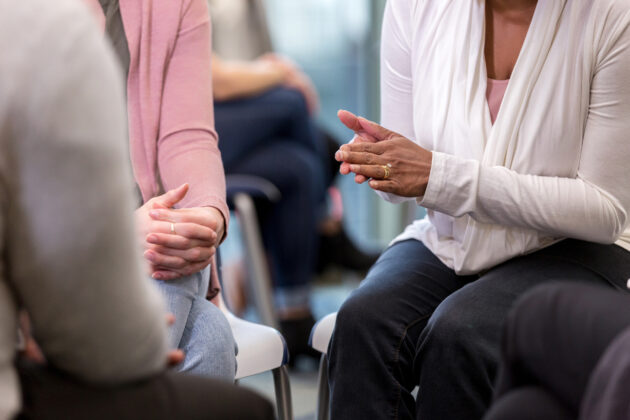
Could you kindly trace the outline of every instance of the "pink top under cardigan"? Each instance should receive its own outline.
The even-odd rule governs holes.
[[[488,78],[487,90],[486,95],[492,123],[496,121],[500,108],[503,99],[507,88],[508,87],[509,79],[505,80],[496,80]]]
[[[206,0],[155,1],[149,0],[120,0],[120,8],[130,53],[130,62],[127,88],[130,150],[134,176],[145,201],[188,182],[191,188],[179,207],[211,206],[219,209],[228,224],[229,214],[225,197],[225,177],[218,145],[218,137],[214,127],[213,97],[211,75],[211,35],[210,18]],[[93,10],[104,29],[104,15],[98,0],[85,0]],[[211,290],[218,290],[217,264],[212,264],[213,270]]]

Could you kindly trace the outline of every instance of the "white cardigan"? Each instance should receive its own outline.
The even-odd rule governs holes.
[[[602,243],[616,243],[630,250],[630,231],[628,227],[630,204],[630,10],[629,0],[539,0],[530,29],[508,86],[496,123],[492,125],[486,99],[487,76],[484,56],[485,4],[483,0],[389,0],[385,15],[382,45],[382,125],[406,136],[434,153],[429,183],[425,195],[416,201],[428,209],[428,217],[413,223],[394,242],[412,238],[422,241],[446,264],[460,274],[476,273],[516,256],[532,252],[564,238],[573,238]],[[404,198],[382,193],[387,200],[399,203]]]

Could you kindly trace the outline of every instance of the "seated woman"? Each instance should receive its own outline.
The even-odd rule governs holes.
[[[630,8],[627,2],[608,0],[594,2],[489,0],[485,2],[422,2],[394,0],[387,3],[382,40],[382,126],[342,111],[339,118],[357,134],[354,144],[344,145],[336,156],[342,163],[342,173],[351,173],[392,202],[414,199],[429,211],[427,217],[412,224],[381,256],[363,283],[341,307],[328,353],[332,418],[480,419],[490,402],[498,363],[502,325],[515,299],[534,286],[554,280],[570,279],[604,287],[623,287],[630,274],[629,230],[630,190],[627,175],[630,98]],[[419,385],[417,402],[410,392]],[[611,254],[618,267],[611,265]]]
[[[484,419],[491,420],[551,419],[556,420],[626,420],[630,411],[628,388],[630,384],[630,296],[627,290],[622,292],[580,284],[558,284],[537,287],[518,301],[508,319],[495,395],[495,401]],[[622,262],[618,270],[629,270],[628,265]]]
[[[331,185],[340,165],[333,158],[339,144],[315,126],[312,114],[318,107],[317,93],[306,75],[286,59],[271,54],[249,62],[223,60],[214,54],[212,67],[215,105],[216,127],[221,138],[220,147],[226,172],[259,176],[274,183],[282,194],[281,200],[271,208],[258,209],[262,220],[263,239],[270,252],[275,289],[275,297],[282,331],[286,338],[292,355],[308,352],[307,342],[314,320],[310,311],[309,292],[318,257],[327,256],[349,268],[367,270],[376,258],[358,250],[342,230],[341,221],[324,215],[326,190]]]
[[[219,286],[213,261],[215,249],[223,238],[228,217],[223,169],[214,128],[212,100],[210,20],[205,0],[181,0],[164,2],[149,0],[88,0],[100,17],[126,75],[126,83],[130,154],[136,182],[142,196],[136,214],[140,242],[145,249],[144,256],[150,265],[150,273],[166,297],[169,310],[175,315],[175,323],[170,331],[171,346],[184,350],[186,357],[180,370],[233,380],[235,372],[235,346],[229,325],[218,307],[207,300],[209,273],[212,265],[212,292],[215,296]]]

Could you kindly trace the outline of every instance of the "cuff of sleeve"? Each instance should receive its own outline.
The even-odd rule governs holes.
[[[436,206],[446,178],[445,173],[447,154],[433,151],[432,154],[431,168],[427,187],[423,196],[416,198],[416,202],[420,206],[428,208],[432,208]]]

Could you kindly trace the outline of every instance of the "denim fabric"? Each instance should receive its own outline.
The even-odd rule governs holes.
[[[169,331],[169,339],[172,347],[182,349],[186,355],[184,362],[177,367],[179,371],[222,379],[229,381],[234,381],[236,369],[236,346],[229,323],[219,308],[207,300],[205,296],[208,288],[210,268],[209,267],[197,273],[171,281],[155,281],[166,300],[168,310],[175,315],[175,322]]]
[[[324,206],[326,186],[329,181],[323,142],[313,123],[301,94],[293,89],[276,88],[255,97],[215,103],[215,124],[221,140],[219,144],[226,174],[243,174],[261,177],[275,184],[281,193],[281,200],[269,207],[256,206],[261,220],[263,240],[270,253],[277,302],[285,307],[308,306],[308,287],[314,271],[318,242],[317,226],[321,210]]]
[[[395,244],[384,252],[359,288],[353,292],[339,311],[328,353],[332,419],[459,419],[472,420],[481,418],[490,403],[499,358],[501,334],[506,317],[515,300],[534,286],[554,281],[579,282],[599,285],[609,289],[622,287],[630,275],[630,253],[614,245],[602,245],[573,240],[566,240],[535,253],[508,261],[478,276],[458,276],[434,256],[421,242],[410,240]],[[419,388],[417,402],[410,393],[417,384]]]

